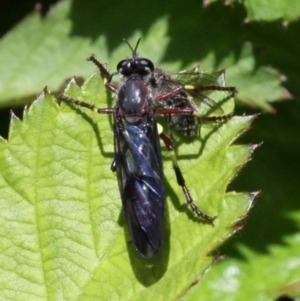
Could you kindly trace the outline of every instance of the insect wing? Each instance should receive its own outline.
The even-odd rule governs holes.
[[[162,164],[159,141],[157,133],[156,122],[154,121],[140,125],[133,125],[121,126],[122,120],[120,119],[117,123],[118,128],[115,136],[116,158],[116,168],[120,192],[126,219],[130,235],[137,250],[145,257],[149,258],[154,256],[159,250],[162,238],[164,218],[164,193]]]
[[[183,71],[176,74],[175,80],[179,82],[184,85],[197,86],[216,86],[225,87],[225,75],[224,70],[216,71],[211,73],[199,72],[197,67],[191,70]],[[191,97],[192,95],[193,100],[197,105],[199,112],[201,106],[201,111],[205,112],[209,111],[213,111],[217,114],[223,114],[223,109],[209,96],[214,91],[202,91],[204,92],[189,90],[185,90]]]
[[[217,85],[219,86],[223,86],[225,85],[225,81],[224,70],[217,71],[209,73],[204,72],[200,72],[199,73],[198,68],[195,68],[191,70],[186,70],[176,73],[176,80],[183,83],[184,84],[192,85],[213,86]]]

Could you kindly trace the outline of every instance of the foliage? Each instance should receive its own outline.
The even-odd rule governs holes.
[[[139,54],[152,60],[160,66],[175,71],[190,68],[200,63],[203,71],[226,69],[227,85],[238,87],[237,101],[241,105],[236,112],[250,111],[245,105],[277,114],[262,114],[256,121],[252,130],[240,140],[255,143],[264,142],[251,163],[232,183],[224,195],[227,184],[248,158],[253,147],[230,144],[252,122],[250,117],[236,117],[214,130],[201,152],[201,142],[177,141],[179,162],[198,205],[207,213],[219,212],[215,228],[195,220],[183,203],[182,192],[175,182],[168,153],[163,153],[168,206],[165,245],[158,257],[150,261],[140,258],[128,240],[115,178],[109,168],[113,155],[111,118],[65,105],[58,106],[46,89],[30,107],[25,109],[22,122],[13,115],[8,141],[0,140],[1,202],[1,270],[0,275],[1,295],[14,300],[128,300],[155,299],[174,300],[180,296],[185,300],[272,300],[282,294],[299,296],[300,263],[298,258],[300,218],[298,172],[300,146],[298,137],[299,119],[299,61],[296,41],[300,31],[298,1],[275,1],[249,0],[242,4],[236,1],[226,1],[227,7],[220,1],[210,1],[210,5],[201,8],[198,1],[168,4],[155,1],[138,3],[119,1],[114,4],[92,1],[87,5],[79,1],[64,0],[55,5],[43,20],[37,11],[28,16],[0,40],[0,102],[2,107],[28,103],[46,85],[55,93],[61,90],[69,76],[76,75],[78,83],[95,71],[84,59],[93,53],[113,71],[118,61],[131,54],[121,38],[125,37],[132,43],[142,36]],[[87,79],[81,90],[73,80],[68,87],[69,94],[101,106],[113,106],[113,99],[108,99],[98,74]],[[215,259],[207,254],[239,229],[231,227],[250,207],[254,195],[234,192],[241,191],[262,190],[262,194],[244,226],[244,230],[215,253],[227,254],[229,258],[213,266],[210,272],[201,277]],[[206,124],[201,129],[202,138],[209,134],[214,125]],[[274,103],[279,100],[291,98],[292,93],[296,102]],[[194,281],[201,278],[199,284],[189,288]]]

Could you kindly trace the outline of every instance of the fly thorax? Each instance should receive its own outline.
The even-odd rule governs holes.
[[[140,120],[147,114],[148,114],[151,109],[151,105],[153,101],[151,93],[149,87],[148,83],[138,78],[133,77],[129,79],[119,88],[118,97],[118,103],[120,115],[121,116],[126,119],[128,123],[136,123]]]

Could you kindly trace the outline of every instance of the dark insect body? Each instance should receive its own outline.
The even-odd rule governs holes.
[[[172,161],[178,184],[182,187],[187,203],[196,214],[207,222],[213,224],[215,217],[211,217],[202,212],[195,204],[185,184],[184,178],[177,162],[171,138],[159,129],[155,116],[162,115],[169,115],[171,124],[195,122],[195,118],[201,119],[200,115],[194,106],[186,91],[190,89],[196,93],[203,90],[222,90],[234,93],[234,88],[227,87],[208,87],[185,85],[171,81],[170,77],[154,68],[153,63],[148,59],[138,57],[136,52],[140,39],[134,49],[126,42],[132,51],[132,57],[119,62],[117,66],[117,72],[111,74],[107,71],[106,66],[97,61],[93,55],[88,59],[96,65],[105,81],[105,85],[109,90],[117,95],[116,105],[112,108],[97,108],[93,105],[61,95],[59,99],[64,102],[71,103],[87,108],[101,114],[112,114],[114,122],[114,140],[115,156],[111,168],[117,175],[120,194],[130,235],[136,249],[146,258],[151,258],[159,251],[162,241],[164,226],[164,205],[165,197],[163,181],[163,166],[159,139],[161,139],[172,155]],[[118,89],[111,83],[113,76],[118,74],[122,77],[122,81]],[[227,120],[229,115],[207,117],[203,119],[210,121]],[[184,132],[189,133],[192,127],[179,124],[179,128],[183,128]]]
[[[202,121],[224,121],[232,117],[234,113],[218,116],[214,116],[206,118],[204,114],[196,104],[196,101],[201,103],[206,109],[209,112],[213,111],[217,113],[224,113],[219,103],[217,103],[208,96],[213,91],[225,91],[230,93],[229,98],[233,97],[237,90],[233,87],[225,87],[225,69],[208,74],[199,72],[199,66],[197,66],[193,69],[176,73],[172,76],[160,69],[156,68],[155,71],[155,75],[158,91],[163,93],[167,93],[182,85],[184,89],[165,100],[164,104],[166,108],[183,109],[190,109],[194,112],[192,115],[174,114],[170,115],[169,120],[170,132],[172,135],[173,129],[185,137],[194,137],[201,122]]]

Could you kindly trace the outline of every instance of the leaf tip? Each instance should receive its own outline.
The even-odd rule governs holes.
[[[259,143],[250,145],[251,154],[264,143],[262,142]]]
[[[215,256],[214,257],[213,265],[214,264],[224,260],[226,257],[225,255],[219,254]]]
[[[221,73],[219,74],[224,74],[225,76],[226,72],[226,69],[224,68],[219,71]]]
[[[261,191],[260,190],[256,191],[249,193],[250,197],[251,195],[252,200],[253,200],[261,194]]]
[[[260,113],[256,113],[250,116],[251,120],[253,120],[259,117],[260,115]]]
[[[250,199],[249,206],[249,210],[253,207],[256,202],[257,198],[260,196],[261,192],[261,190],[256,191],[252,192],[251,192],[248,194]]]
[[[13,110],[10,110],[10,117],[11,119],[15,119],[20,120],[14,112]]]
[[[197,72],[195,73],[199,72],[200,68],[200,64],[197,64],[194,68],[194,72]]]
[[[289,100],[294,99],[294,97],[287,89],[283,88],[283,97],[285,100]]]
[[[38,95],[36,100],[38,101],[39,100],[43,99],[48,92],[47,87],[48,86],[45,86],[41,93]]]
[[[47,94],[48,96],[49,94],[48,88],[49,87],[45,86],[40,94],[39,94],[34,102],[38,102],[43,100]],[[25,109],[26,109],[26,113],[27,111],[30,106],[31,105],[27,105]]]
[[[233,234],[234,232],[234,234],[241,231],[242,229],[243,231],[244,226],[242,225],[235,225],[234,228]],[[244,218],[248,217],[248,214],[246,214],[242,217],[246,217]]]
[[[237,174],[246,166],[249,161],[251,161],[251,157],[252,157],[254,151],[264,143],[262,141],[261,143],[253,144],[249,145],[248,147],[250,151],[250,152],[246,161],[246,162],[243,163],[239,165],[237,170]]]
[[[73,85],[77,85],[76,78],[77,77],[73,76],[72,77],[68,83],[67,84],[64,90],[64,92],[65,94],[67,90],[68,91]]]
[[[234,222],[230,225],[232,227],[232,231],[229,236],[230,237],[231,237],[237,233],[243,230],[244,228],[244,226],[240,224],[236,225],[236,223],[247,218],[248,218],[249,215],[247,213],[241,216]]]
[[[30,106],[29,104],[26,104],[24,107],[23,115],[27,114],[28,110],[29,110]]]
[[[46,94],[50,93],[48,91],[48,86],[45,86],[43,90],[44,95],[45,94]]]
[[[257,114],[249,115],[244,114],[243,117],[246,117],[248,121],[250,121],[251,122],[249,126],[246,126],[242,129],[241,134],[243,134],[251,129],[251,123],[261,114],[259,113],[255,113]]]

